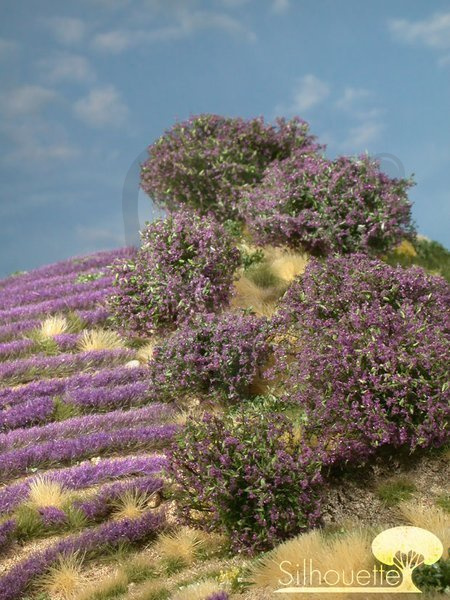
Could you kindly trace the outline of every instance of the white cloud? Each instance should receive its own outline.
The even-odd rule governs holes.
[[[121,30],[123,31],[113,31],[97,34],[94,36],[93,43],[96,48],[106,52],[114,53],[114,54],[122,52],[132,45],[137,43],[137,40],[132,31]]]
[[[15,53],[19,46],[16,42],[4,38],[0,38],[0,60],[5,59],[9,57]]]
[[[173,24],[151,30],[135,29],[122,29],[99,33],[93,37],[93,46],[102,51],[117,54],[135,46],[157,42],[165,42],[173,40],[187,38],[202,30],[218,30],[239,37],[251,42],[256,41],[256,35],[242,23],[238,20],[226,14],[206,11],[198,11],[176,10]]]
[[[380,116],[382,111],[380,109],[373,106],[373,94],[369,90],[362,88],[347,87],[341,96],[335,103],[336,108],[358,119],[374,119]]]
[[[109,85],[102,87],[94,88],[86,97],[82,98],[75,103],[74,108],[76,116],[89,125],[96,127],[100,127],[119,126],[126,121],[128,114],[128,108],[123,102],[119,93],[114,86]]]
[[[66,139],[65,131],[60,128],[38,120],[34,119],[32,121],[10,124],[2,128],[9,140],[9,144],[7,150],[2,157],[2,162],[9,164],[17,164],[23,166],[40,164],[41,165],[75,158],[79,154],[78,149],[69,143]]]
[[[37,85],[24,85],[10,90],[0,95],[0,106],[9,116],[25,115],[39,112],[43,107],[57,99],[57,95],[53,90]]]
[[[95,73],[88,60],[82,56],[74,54],[65,53],[48,59],[44,59],[38,62],[38,66],[43,70],[47,79],[52,82],[66,81],[70,81],[82,83],[88,83],[95,80]]]
[[[417,21],[410,21],[406,19],[393,19],[388,22],[388,26],[393,35],[401,41],[409,43],[420,43],[432,48],[441,49],[450,47],[450,12],[446,13],[437,13],[426,19]]]
[[[51,18],[45,19],[44,23],[50,30],[56,39],[61,43],[67,45],[78,43],[84,38],[86,31],[85,23],[81,19],[70,17],[53,17]]]
[[[314,107],[319,104],[329,96],[330,90],[329,85],[314,75],[308,74],[299,79],[295,87],[292,103],[286,107],[281,105],[277,107],[277,113],[293,114],[298,113],[302,113]]]
[[[278,14],[283,14],[283,13],[287,12],[290,7],[290,1],[288,0],[273,0],[272,5],[272,11]]]
[[[381,123],[368,121],[351,128],[347,138],[342,145],[342,148],[349,149],[353,152],[357,152],[363,150],[365,150],[368,144],[373,142],[378,139],[383,129],[383,125]]]

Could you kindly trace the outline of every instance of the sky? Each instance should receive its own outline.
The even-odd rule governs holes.
[[[310,123],[311,130],[327,147],[326,156],[353,155],[366,151],[380,159],[382,168],[391,176],[414,176],[417,184],[410,192],[415,223],[421,233],[450,247],[450,2],[444,0],[178,0],[0,0],[0,277],[73,256],[136,242],[139,226],[161,214],[144,193],[139,191],[139,165],[146,157],[146,148],[176,122],[204,112],[248,118],[262,115],[270,123],[278,116],[299,116]]]

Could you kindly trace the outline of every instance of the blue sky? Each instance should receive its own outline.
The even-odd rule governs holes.
[[[307,120],[320,140],[328,144],[327,155],[369,153],[379,156],[384,169],[391,175],[415,173],[417,185],[409,194],[414,202],[414,217],[422,233],[450,247],[450,117],[450,6],[448,0],[243,0],[39,0],[0,0],[0,276],[91,251],[123,245],[134,233],[133,211],[139,205],[140,223],[156,214],[144,193],[138,193],[138,164],[146,148],[178,119],[203,112],[247,117],[263,115],[270,122],[276,115],[298,115]],[[124,184],[130,224],[124,229],[122,210]]]

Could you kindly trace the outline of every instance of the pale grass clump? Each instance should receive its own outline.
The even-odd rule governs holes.
[[[413,258],[417,256],[417,253],[414,247],[410,241],[406,240],[402,240],[402,242],[395,247],[394,252],[400,256],[404,256],[409,258]]]
[[[119,349],[124,347],[123,341],[117,333],[111,330],[98,329],[94,330],[86,330],[82,333],[78,342],[78,347],[81,352],[86,352],[104,350],[110,350]]]
[[[74,596],[73,600],[102,600],[115,597],[119,595],[127,592],[128,586],[128,579],[125,573],[119,569],[102,579],[96,581],[90,582],[82,587]]]
[[[114,506],[113,517],[117,519],[137,519],[148,509],[150,501],[153,495],[144,493],[134,490],[128,490],[114,502]]]
[[[61,555],[57,561],[39,581],[39,585],[42,590],[47,593],[53,598],[64,600],[74,599],[76,593],[85,583],[86,579],[82,572],[84,557],[74,552],[73,554]]]
[[[290,282],[305,271],[308,261],[307,255],[298,253],[293,251],[286,251],[270,262],[270,269],[274,275],[286,282]]]
[[[234,284],[234,294],[231,300],[231,306],[235,308],[242,308],[247,309],[251,307],[256,315],[271,317],[275,311],[277,295],[271,288],[263,288],[259,287],[243,274]]]
[[[317,531],[313,531],[299,536],[280,545],[258,562],[251,575],[251,581],[256,587],[274,590],[283,586],[281,582],[287,575],[281,571],[280,565],[284,560],[286,565],[291,565],[289,570],[295,577],[298,571],[303,585],[303,578],[307,586],[314,586],[325,585],[319,579],[318,574],[309,582],[309,565],[312,563],[314,569],[322,573],[331,570],[347,573],[356,572],[363,569],[371,569],[374,564],[374,558],[371,551],[372,536],[360,528],[342,535],[328,537]],[[330,600],[335,598],[344,599],[347,595],[329,593],[325,594]],[[312,594],[301,594],[304,599],[312,599],[318,595]],[[304,574],[302,570],[304,563],[307,568]]]
[[[212,579],[206,579],[204,580],[187,586],[177,591],[171,596],[171,600],[204,600],[213,594],[218,592],[223,589],[218,582]]]
[[[431,532],[441,540],[444,548],[444,554],[450,547],[450,515],[439,507],[433,505],[427,506],[416,503],[404,502],[399,505],[399,510],[406,521],[411,525],[425,529]]]
[[[62,487],[59,483],[43,476],[39,476],[34,479],[30,485],[27,504],[35,508],[41,508],[48,507],[63,508],[68,502],[70,498],[69,492]]]
[[[154,338],[137,350],[136,356],[140,363],[146,364],[153,358],[154,350],[159,341],[159,338]]]
[[[167,589],[165,585],[159,581],[148,581],[141,585],[137,586],[130,592],[125,596],[125,600],[157,600],[165,598],[169,598],[168,593]],[[169,599],[172,600],[172,597]]]
[[[160,535],[154,549],[162,559],[167,562],[181,563],[185,566],[191,565],[198,556],[198,554],[205,546],[206,536],[201,532],[187,527],[183,527],[176,531]]]
[[[42,339],[50,339],[57,335],[60,335],[68,331],[69,325],[67,319],[63,316],[59,315],[55,315],[46,318],[42,322],[37,330],[37,335]]]

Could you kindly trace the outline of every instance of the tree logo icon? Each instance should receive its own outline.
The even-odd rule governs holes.
[[[372,543],[372,552],[379,561],[387,565],[397,567],[401,573],[402,579],[400,586],[396,588],[396,592],[421,593],[412,580],[412,574],[414,569],[423,564],[430,565],[438,561],[443,553],[443,546],[440,540],[432,533],[421,528],[409,526],[401,526],[385,530],[375,537]]]

